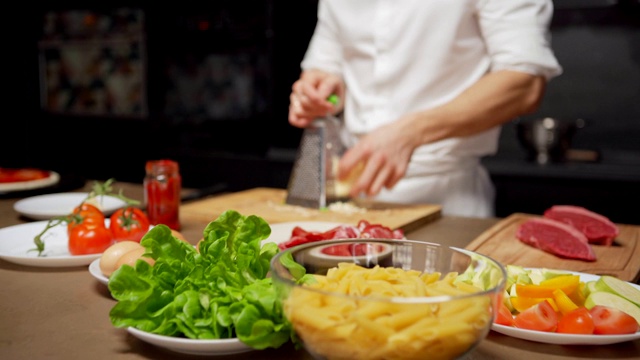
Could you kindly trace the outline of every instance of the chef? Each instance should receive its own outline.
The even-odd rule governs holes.
[[[331,113],[343,118],[342,134],[348,149],[339,162],[339,177],[345,178],[356,169],[362,169],[351,188],[351,196],[366,196],[376,200],[400,203],[429,203],[442,205],[443,214],[477,217],[494,216],[494,187],[479,158],[496,153],[501,125],[522,115],[535,111],[541,102],[547,83],[563,71],[551,49],[549,25],[553,12],[552,0],[319,0],[316,27],[302,62],[300,78],[293,84],[290,98],[289,123],[303,129],[316,118]],[[335,106],[326,99],[333,94],[342,100]]]

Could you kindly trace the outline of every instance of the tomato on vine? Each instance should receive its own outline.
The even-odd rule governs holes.
[[[81,213],[89,214],[104,215],[101,209],[97,207],[97,206],[87,202],[84,202],[74,208],[71,214],[72,215],[76,214]]]
[[[115,242],[126,241],[126,240],[139,242],[149,229],[150,225],[150,222],[145,212],[138,208],[134,207],[126,207],[116,210],[110,217],[110,228]]]
[[[100,226],[104,225],[105,220],[105,216],[101,210],[97,207],[89,203],[83,202],[82,204],[74,208],[73,212],[70,214],[68,216],[67,230],[70,231],[74,227],[79,224],[84,224],[92,226]]]
[[[98,254],[104,252],[113,242],[113,240],[111,232],[104,224],[100,226],[95,226],[83,223],[73,226],[69,232],[68,246],[70,254],[75,255]]]
[[[95,181],[93,186],[86,199],[69,214],[55,217],[49,220],[42,231],[33,237],[35,248],[28,251],[37,251],[38,256],[42,256],[45,249],[44,235],[51,229],[58,226],[66,225],[71,244],[71,231],[81,225],[83,225],[85,231],[92,227],[99,228],[100,237],[103,238],[105,229],[111,235],[111,230],[105,226],[105,216],[98,207],[87,202],[93,200],[99,196],[108,195],[116,197],[126,202],[130,206],[139,205],[140,201],[127,198],[122,194],[122,190],[115,194],[112,185],[116,180],[112,178],[102,183]],[[81,253],[85,251],[81,241],[74,241],[72,246]]]

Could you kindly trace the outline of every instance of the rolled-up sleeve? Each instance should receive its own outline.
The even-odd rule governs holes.
[[[301,64],[302,70],[313,69],[319,69],[339,75],[342,75],[342,54],[341,45],[337,33],[336,24],[328,6],[321,0],[318,6],[318,19],[315,30]]]
[[[555,57],[551,47],[551,36],[549,28],[553,13],[553,4],[551,0],[479,0],[477,4],[478,8],[479,24],[492,60],[491,71],[506,70],[519,71],[536,75],[542,75],[548,80],[561,74],[562,68]]]

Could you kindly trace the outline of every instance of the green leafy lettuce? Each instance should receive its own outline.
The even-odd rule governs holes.
[[[245,216],[229,209],[205,227],[198,251],[191,245],[174,237],[166,225],[156,225],[142,238],[141,243],[146,248],[145,255],[156,260],[153,266],[139,259],[134,267],[123,265],[111,275],[108,286],[112,296],[118,301],[110,312],[111,323],[117,327],[132,327],[155,334],[196,339],[222,339],[236,337],[255,349],[276,348],[296,337],[283,313],[276,291],[268,274],[271,259],[279,250],[275,243],[260,243],[272,233],[269,225],[261,218],[253,215]]]

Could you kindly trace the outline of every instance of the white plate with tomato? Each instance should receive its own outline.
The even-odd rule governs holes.
[[[103,252],[116,241],[129,240],[139,241],[151,226],[145,213],[140,209],[131,207],[118,209],[111,216],[106,218],[98,209],[87,204],[83,204],[80,211],[74,214],[81,216],[83,220],[81,224],[69,225],[68,221],[59,220],[41,221],[7,227],[0,230],[0,258],[17,264],[42,267],[61,267],[84,266],[99,258]],[[44,244],[44,250],[39,255],[34,239],[41,234],[41,240]],[[104,227],[94,225],[104,222]]]
[[[613,344],[640,339],[640,331],[631,334],[609,335],[597,335],[573,334],[528,330],[515,327],[496,324],[494,323],[490,329],[499,333],[517,338],[532,341],[550,344],[567,345],[604,345]],[[580,281],[585,282],[598,280],[600,276],[584,273],[567,271],[570,273],[575,274],[580,276]],[[640,289],[640,286],[632,283],[628,283],[637,288]]]
[[[48,221],[38,221],[35,222],[12,226],[0,229],[0,258],[13,263],[24,265],[40,267],[64,267],[85,266],[89,264],[94,260],[100,257],[100,253],[85,255],[73,255],[69,252],[68,243],[67,227],[65,223],[50,228],[43,236],[43,240],[45,244],[45,249],[41,256],[39,256],[33,239],[46,228]],[[108,218],[105,222],[108,227],[109,222]]]

